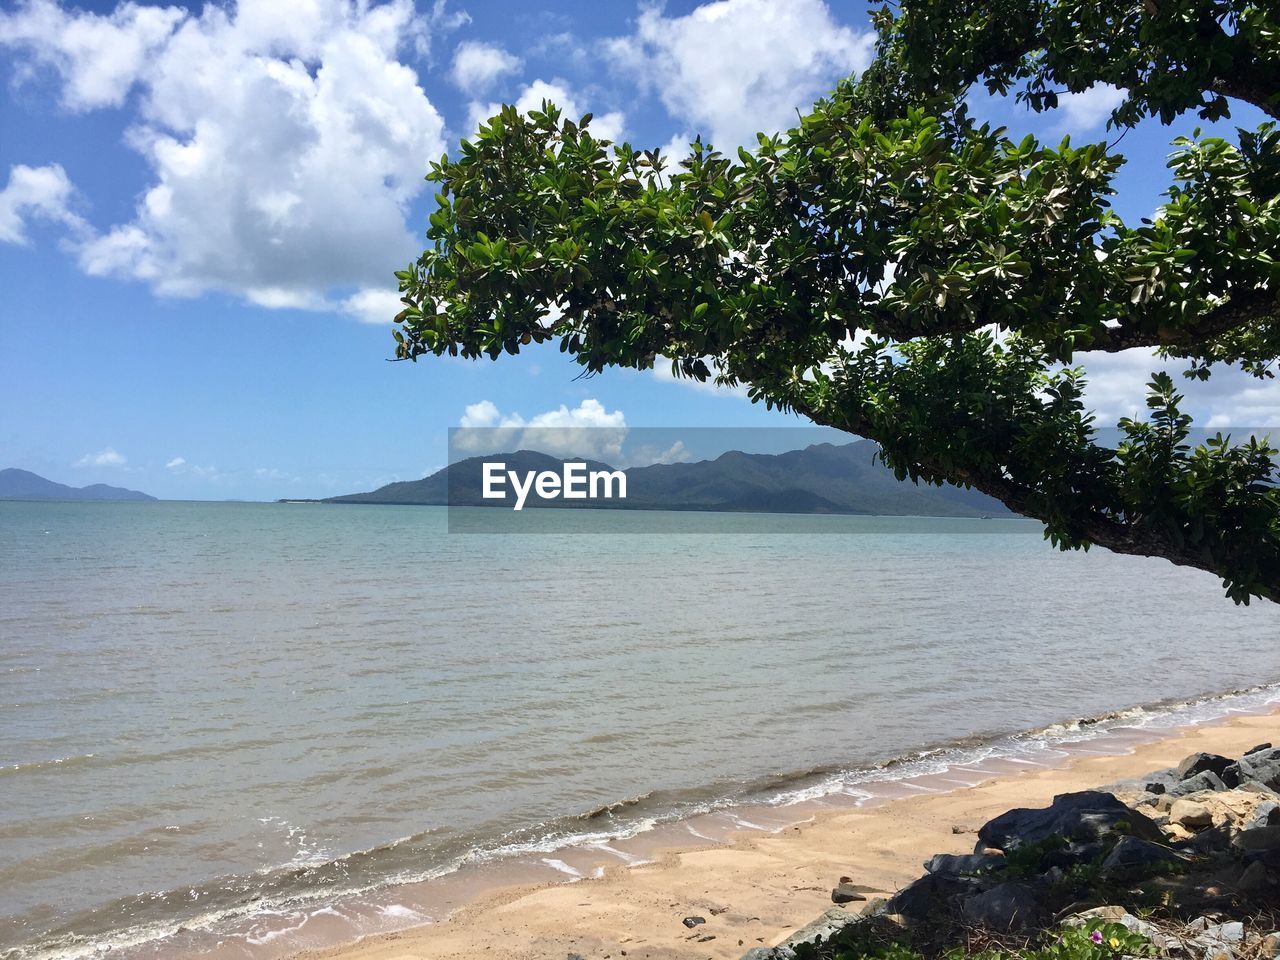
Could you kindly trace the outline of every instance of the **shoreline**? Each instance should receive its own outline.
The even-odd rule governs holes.
[[[918,749],[866,768],[802,775],[792,784],[667,819],[646,815],[620,823],[611,815],[646,799],[616,803],[570,819],[581,825],[534,842],[512,842],[410,877],[278,904],[247,899],[240,908],[180,927],[44,947],[11,956],[56,960],[103,956],[163,958],[386,960],[404,955],[395,945],[410,944],[413,956],[476,957],[498,950],[515,957],[567,955],[735,958],[752,947],[772,945],[832,906],[830,892],[843,876],[851,876],[868,897],[885,895],[919,875],[920,862],[939,852],[971,852],[974,837],[948,831],[926,844],[908,845],[892,863],[875,858],[924,833],[912,827],[899,839],[888,825],[919,804],[939,803],[957,825],[973,829],[1010,806],[1047,804],[1052,793],[1021,801],[1026,785],[1053,781],[1060,792],[1097,786],[1174,764],[1194,748],[1236,754],[1262,740],[1280,741],[1280,682],[1230,692],[1154,703],[996,737],[976,737]],[[870,872],[862,849],[831,834],[846,820],[876,836]],[[782,883],[771,871],[780,859],[803,883]],[[978,819],[966,809],[994,790],[989,812]],[[669,903],[655,901],[654,877],[672,892]],[[1167,746],[1205,738],[1223,741],[1216,747]],[[687,915],[707,920],[691,931],[679,922]],[[553,937],[539,926],[543,915],[555,916]],[[1120,772],[1099,779],[1088,764]],[[610,905],[604,913],[590,909],[597,899]]]
[[[206,956],[260,960],[398,960],[407,956],[459,960],[499,955],[512,958],[564,957],[734,960],[751,947],[774,945],[833,906],[830,891],[846,875],[866,897],[887,896],[920,875],[922,862],[935,853],[971,853],[978,826],[1013,806],[1044,806],[1058,793],[1094,788],[1172,765],[1196,750],[1236,755],[1264,740],[1280,741],[1280,704],[1273,702],[1241,707],[1224,698],[1218,713],[1160,727],[1114,727],[1097,738],[1072,741],[1039,761],[1001,756],[868,784],[871,790],[820,795],[783,805],[743,805],[658,825],[625,838],[546,849],[538,855],[466,865],[438,878],[388,887],[353,905],[330,904],[298,920],[269,914],[235,937],[152,943],[137,955],[168,957]],[[691,929],[681,924],[686,915],[706,920]]]
[[[1098,787],[1176,764],[1188,754],[1199,751],[1236,755],[1262,741],[1280,741],[1280,706],[1269,710],[1170,729],[1154,737],[1136,739],[1125,752],[1078,750],[1065,763],[997,773],[974,786],[935,775],[934,792],[906,790],[849,809],[807,802],[803,821],[765,832],[747,829],[728,842],[654,847],[652,862],[636,865],[622,863],[575,882],[510,882],[479,890],[441,921],[365,937],[353,943],[295,951],[285,955],[303,960],[394,960],[410,956],[456,960],[494,955],[529,959],[577,954],[585,958],[736,958],[755,946],[772,946],[832,907],[830,891],[845,875],[869,898],[892,893],[921,874],[921,862],[935,853],[972,853],[977,828],[1009,807],[1046,805],[1055,794]],[[706,922],[687,929],[681,922],[685,916],[702,916]]]

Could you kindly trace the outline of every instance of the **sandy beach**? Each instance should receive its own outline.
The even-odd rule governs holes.
[[[593,958],[735,958],[753,946],[773,945],[832,906],[830,892],[841,876],[850,876],[869,898],[889,894],[922,873],[921,862],[936,852],[971,852],[977,826],[1012,806],[1043,806],[1056,794],[1102,785],[1174,764],[1195,750],[1237,755],[1261,741],[1280,741],[1279,712],[1181,729],[1120,756],[1078,755],[1059,768],[1034,768],[989,779],[975,787],[890,800],[864,810],[817,810],[810,821],[772,834],[743,834],[726,846],[663,850],[651,864],[609,868],[603,877],[570,883],[529,885],[482,892],[441,922],[366,939],[354,945],[298,954],[311,960],[398,960],[402,958],[564,958],[572,954]],[[706,922],[688,930],[680,921],[687,916],[703,916]]]

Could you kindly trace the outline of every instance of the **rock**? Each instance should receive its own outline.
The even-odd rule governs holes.
[[[1231,846],[1234,851],[1243,855],[1248,859],[1253,859],[1248,855],[1263,853],[1275,850],[1280,850],[1280,826],[1265,826],[1239,832],[1231,839]]]
[[[1163,864],[1186,862],[1186,857],[1162,845],[1131,836],[1126,836],[1119,841],[1103,861],[1102,868],[1102,875],[1107,878],[1115,878],[1138,872],[1148,872],[1153,867]]]
[[[1280,749],[1267,748],[1254,753],[1248,754],[1227,770],[1237,778],[1240,784],[1251,782],[1260,783],[1274,790],[1280,790]]]
[[[930,873],[967,874],[975,874],[986,870],[1001,869],[1006,865],[1003,855],[981,854],[960,855],[948,854],[938,854],[923,863],[923,867]]]
[[[1151,781],[1144,784],[1144,788],[1145,792],[1156,795],[1160,795],[1166,793],[1169,785],[1160,781]]]
[[[1269,872],[1265,864],[1260,861],[1254,861],[1247,866],[1236,883],[1236,887],[1243,892],[1249,893],[1258,891],[1269,883]]]
[[[1180,798],[1173,803],[1168,815],[1170,820],[1190,829],[1198,829],[1213,825],[1213,816],[1211,810],[1205,805],[1194,800]]]
[[[1280,931],[1274,931],[1262,937],[1260,946],[1262,956],[1280,956]]]
[[[1229,851],[1233,832],[1228,824],[1222,824],[1202,831],[1185,844],[1185,848],[1196,854],[1205,855],[1211,855],[1217,853],[1224,853]]]
[[[1264,784],[1253,781],[1247,781],[1239,785],[1239,790],[1275,798],[1280,798],[1280,793]]]
[[[867,903],[860,912],[860,916],[864,918],[876,917],[884,913],[889,900],[883,898],[874,898]]]
[[[1216,946],[1229,947],[1242,943],[1244,938],[1243,922],[1238,921],[1207,925],[1203,933],[1196,937],[1192,942],[1211,949]]]
[[[1227,785],[1222,778],[1212,771],[1202,771],[1179,782],[1168,791],[1168,795],[1174,797],[1180,797],[1203,791],[1220,791],[1228,789]]]
[[[857,917],[842,910],[833,908],[827,911],[814,921],[799,929],[775,947],[756,947],[743,954],[742,960],[794,960],[796,953],[795,948],[803,944],[809,944],[828,939],[844,927],[858,921]],[[706,938],[702,938],[697,942],[705,942]]]
[[[1265,742],[1254,746],[1244,752],[1243,756],[1247,757],[1252,754],[1258,753],[1272,748],[1272,744],[1269,742]]]
[[[889,900],[884,909],[885,914],[899,914],[911,920],[924,919],[935,913],[953,909],[956,901],[981,891],[983,884],[976,878],[944,873],[930,873],[921,877],[899,891]]]
[[[1041,921],[1045,912],[1034,892],[1027,885],[1016,883],[1002,883],[986,891],[964,899],[962,907],[962,916],[968,923],[998,931],[1007,931],[1029,927]]]
[[[1273,801],[1264,801],[1255,807],[1251,816],[1245,824],[1245,829],[1254,829],[1259,827],[1280,825],[1280,803]]]
[[[842,882],[832,890],[831,897],[832,901],[837,904],[843,904],[858,901],[864,901],[868,899],[848,882]]]
[[[1177,773],[1179,780],[1186,780],[1207,770],[1222,778],[1223,771],[1235,762],[1231,758],[1214,754],[1199,752],[1186,757],[1177,767]]]
[[[681,921],[684,926],[691,929],[696,926],[706,922],[705,918],[700,916],[687,916]]]
[[[979,843],[984,846],[1004,850],[1042,841],[1056,833],[1070,840],[1097,841],[1124,824],[1122,831],[1155,842],[1163,841],[1163,834],[1148,817],[1127,807],[1111,794],[1093,791],[1057,795],[1049,807],[1036,809],[1024,808],[1013,809],[991,820],[979,830]]]

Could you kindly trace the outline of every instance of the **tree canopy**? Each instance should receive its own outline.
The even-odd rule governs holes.
[[[593,137],[589,117],[566,117],[551,103],[525,115],[507,106],[427,174],[439,189],[424,254],[397,275],[405,307],[394,333],[398,358],[445,354],[495,358],[551,341],[589,371],[670,363],[678,375],[746,386],[752,399],[875,440],[900,478],[970,485],[1045,523],[1047,537],[1063,549],[1099,546],[1212,571],[1238,603],[1255,596],[1280,599],[1280,505],[1275,452],[1263,439],[1219,437],[1195,445],[1173,378],[1152,373],[1145,420],[1119,420],[1119,443],[1104,446],[1083,395],[1088,354],[1146,347],[1185,362],[1185,375],[1204,380],[1229,366],[1268,379],[1280,348],[1280,134],[1271,119],[1229,138],[1197,135],[1173,141],[1166,201],[1153,219],[1127,224],[1110,207],[1123,155],[1106,142],[1048,144],[979,122],[965,103],[975,84],[1016,98],[1037,112],[1055,107],[1059,96],[1106,82],[1125,92],[1108,123],[1114,134],[1146,120],[1167,123],[1190,112],[1214,121],[1242,102],[1280,119],[1280,7],[1232,0],[904,0],[875,14],[878,55],[863,75],[843,81],[783,135],[760,135],[754,148],[723,152],[699,140],[677,166],[659,153]]]

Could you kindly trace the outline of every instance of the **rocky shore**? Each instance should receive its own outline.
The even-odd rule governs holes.
[[[1263,742],[1234,758],[1206,752],[1190,754],[1179,765],[1098,789],[1058,794],[1047,807],[1010,809],[979,827],[973,854],[940,853],[924,862],[925,873],[886,899],[875,899],[856,909],[865,898],[852,877],[842,876],[830,895],[837,906],[775,947],[749,949],[742,960],[825,960],[829,958],[939,956],[959,952],[1033,956],[1050,943],[1065,960],[1080,951],[1087,957],[1157,956],[1191,960],[1271,960],[1280,956],[1280,749]],[[1069,928],[1082,928],[1083,935],[1063,934]]]

